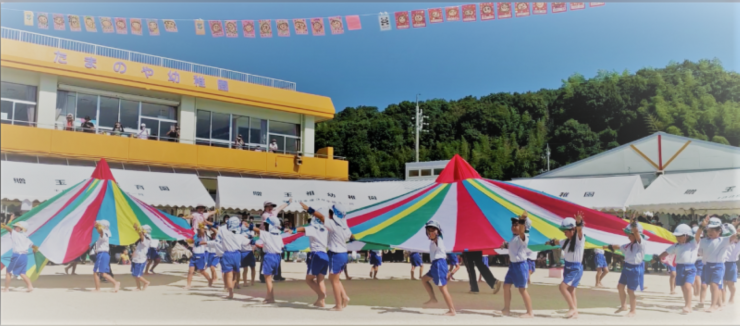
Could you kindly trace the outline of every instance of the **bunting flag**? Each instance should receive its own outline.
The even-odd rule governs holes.
[[[476,8],[475,4],[468,4],[462,6],[463,17],[463,21],[466,22],[470,22],[475,21],[477,20],[476,15]]]
[[[306,19],[293,19],[293,23],[294,29],[296,35],[308,35],[308,29],[306,21]]]
[[[160,31],[157,19],[147,19],[147,25],[148,31],[150,36],[158,36],[160,35]]]
[[[68,21],[70,26],[70,30],[74,32],[81,32],[81,27],[80,20],[78,15],[68,15]]]
[[[219,20],[209,20],[208,23],[209,27],[212,37],[222,37],[224,36],[224,32],[222,22]]]
[[[34,13],[31,11],[24,11],[24,25],[29,26],[33,26],[34,24]]]
[[[97,28],[95,22],[95,20],[93,16],[84,16],[84,20],[85,28],[87,32],[97,32]]]
[[[276,22],[277,32],[279,37],[289,37],[290,35],[290,29],[289,25],[288,20],[284,19],[277,19]]]
[[[310,20],[312,28],[312,34],[315,36],[321,36],[325,35],[325,30],[323,18],[312,18]]]
[[[116,33],[119,34],[127,34],[127,26],[126,19],[124,18],[115,17],[115,23]]]
[[[204,20],[200,19],[196,19],[194,22],[195,29],[196,35],[205,35],[205,24]]]
[[[131,33],[134,35],[139,35],[139,36],[143,35],[143,31],[142,20],[139,18],[132,18],[130,19]]]
[[[554,2],[552,3],[551,4],[551,9],[552,13],[557,13],[566,12],[567,10],[567,4],[564,2]]]
[[[525,17],[530,15],[529,4],[528,2],[517,2],[516,5],[515,11],[516,17]]]
[[[570,5],[570,10],[580,10],[585,9],[585,3],[583,2],[571,2]]]
[[[39,29],[49,29],[49,18],[48,13],[38,13],[37,18],[37,25]]]
[[[165,28],[165,31],[170,32],[177,32],[177,25],[175,21],[176,20],[168,19],[163,19],[163,23]]]
[[[115,25],[111,17],[100,17],[101,28],[102,28],[103,33],[114,33],[115,31]]]
[[[495,19],[495,16],[494,3],[490,2],[486,3],[480,3],[480,11],[481,19],[482,21]]]
[[[451,6],[445,8],[446,17],[446,21],[450,22],[451,21],[459,21],[460,19],[460,11],[458,6]]]
[[[328,17],[329,22],[329,24],[332,35],[341,34],[345,33],[344,32],[344,25],[343,25],[341,16],[337,16],[333,17]]]
[[[273,36],[271,22],[271,20],[259,20],[259,24],[260,36],[262,38],[269,38]]]
[[[361,21],[359,16],[357,15],[350,15],[345,17],[346,22],[348,31],[349,30],[360,30],[361,28]]]
[[[113,176],[105,160],[100,160],[90,179],[85,180],[61,192],[15,220],[14,222],[26,221],[29,227],[26,234],[48,260],[56,264],[62,264],[73,260],[86,253],[90,247],[99,237],[94,227],[97,220],[107,220],[110,224],[110,245],[130,246],[140,238],[134,228],[134,224],[152,226],[151,235],[153,239],[172,241],[192,238],[194,234],[188,222],[184,219],[172,216],[146,204],[121,190]],[[3,229],[0,233],[0,247],[3,264],[7,265],[6,260],[12,255],[10,234]]]
[[[596,7],[603,6],[606,4],[603,2],[590,2],[589,5],[589,7]]]
[[[241,20],[242,24],[243,36],[247,38],[255,38],[256,36],[255,24],[254,20]]]
[[[511,3],[507,2],[502,3],[500,1],[497,5],[498,19],[503,19],[512,18],[512,12]]]
[[[535,2],[533,5],[532,13],[536,15],[547,14],[547,3],[545,2]]]
[[[444,22],[443,16],[441,8],[434,8],[432,9],[428,9],[429,18],[429,22],[432,23],[440,23]]]
[[[389,31],[392,29],[389,16],[388,13],[380,13],[378,17],[380,30],[383,31]]]
[[[415,28],[421,28],[426,27],[426,23],[425,10],[415,10],[411,12],[411,17],[412,15],[413,22],[412,26]]]
[[[65,30],[65,26],[64,17],[62,14],[53,14],[54,28],[56,30],[61,30],[61,31]]]
[[[396,29],[406,29],[410,28],[410,25],[409,16],[408,12],[404,11],[405,12],[395,12]]]
[[[226,37],[230,38],[234,38],[238,37],[239,31],[236,20],[227,20],[224,22],[225,28],[225,33]]]

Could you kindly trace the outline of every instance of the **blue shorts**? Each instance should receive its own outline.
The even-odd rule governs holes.
[[[527,260],[528,270],[530,273],[534,273],[536,268],[536,266],[535,261],[528,259]]]
[[[695,280],[696,272],[696,268],[694,264],[677,264],[676,269],[676,273],[675,286],[682,286],[686,283],[693,284]]]
[[[10,263],[7,267],[7,272],[15,276],[26,275],[27,270],[28,254],[13,253]]]
[[[718,284],[720,290],[722,289],[725,270],[725,263],[705,263],[702,274],[702,283],[708,285],[712,283]]]
[[[372,266],[378,266],[382,265],[382,259],[376,254],[372,252],[371,252],[369,261]]]
[[[595,257],[595,261],[597,269],[600,268],[607,268],[608,266],[604,254],[596,254]]]
[[[639,264],[635,265],[626,263],[624,263],[624,267],[621,273],[621,275],[618,283],[621,284],[626,285],[629,290],[635,291],[639,287],[641,287],[643,275],[642,272],[643,264]]]
[[[219,260],[221,267],[222,273],[226,273],[233,272],[240,273],[240,261],[241,259],[240,252],[236,251],[231,252],[225,252],[222,257],[221,256]]]
[[[337,253],[330,251],[328,252],[329,264],[329,268],[330,274],[338,274],[343,272],[348,262],[348,256],[346,252],[342,253]]]
[[[327,275],[328,271],[329,263],[329,259],[327,253],[323,252],[311,252],[311,258],[310,263],[308,266],[307,275],[319,276],[319,274],[323,275]]]
[[[421,254],[417,253],[412,253],[410,256],[410,262],[412,266],[417,267],[422,266],[422,261]]]
[[[250,267],[254,268],[256,266],[256,262],[255,258],[254,253],[253,251],[240,251],[241,258],[240,267],[244,268],[246,267]]]
[[[578,262],[570,262],[566,261],[563,273],[563,283],[569,286],[574,287],[578,287],[580,281],[583,274],[583,267],[582,263]]]
[[[485,266],[489,266],[489,259],[488,255],[485,255],[482,257],[482,261]]]
[[[220,261],[220,257],[219,257],[214,253],[210,253],[209,251],[207,261],[206,267],[215,267],[219,265]]]
[[[307,268],[307,272],[309,267],[310,268],[311,259],[312,259],[313,252],[308,252],[306,258],[305,263],[306,261]]]
[[[262,267],[262,274],[267,276],[268,275],[276,275],[280,264],[281,256],[280,254],[272,253],[267,253],[263,256]]]
[[[458,265],[458,261],[457,256],[456,254],[447,254],[447,264],[450,265]]]
[[[96,254],[96,258],[93,271],[95,272],[93,273],[110,273],[110,257],[109,252],[99,252],[97,253]]]
[[[155,248],[149,248],[147,254],[147,259],[152,260],[160,260],[161,258]]]
[[[670,264],[664,263],[664,264],[666,268],[668,273],[676,272],[676,267],[675,267]]]
[[[146,265],[146,263],[132,263],[131,268],[131,272],[133,277],[137,278],[142,276]]]
[[[447,282],[448,267],[445,260],[440,258],[441,259],[434,260],[431,265],[430,270],[424,275],[430,277],[435,285],[440,286],[446,286]]]
[[[529,275],[529,267],[527,261],[521,262],[514,262],[510,263],[509,268],[505,277],[504,284],[513,284],[517,288],[527,288]]]
[[[700,277],[701,278],[703,271],[704,264],[703,260],[697,260],[695,263],[696,271],[696,275]]]
[[[725,271],[723,280],[726,281],[737,282],[737,262],[725,262]]]
[[[195,267],[195,271],[200,271],[205,269],[207,259],[207,255],[204,253],[202,254],[193,254],[193,255],[190,260],[189,267]]]

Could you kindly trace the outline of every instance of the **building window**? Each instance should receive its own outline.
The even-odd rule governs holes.
[[[0,93],[0,121],[3,123],[28,126],[35,125],[36,121],[36,100],[37,88],[33,86],[24,85],[6,82],[1,82]]]
[[[269,135],[270,141],[276,140],[278,147],[278,152],[280,153],[295,154],[301,151],[300,138],[300,125],[296,124],[274,121],[269,121]]]
[[[431,176],[432,174],[432,170],[430,169],[424,169],[422,170],[421,171],[421,176]]]
[[[235,148],[237,138],[240,134],[244,143],[243,148],[255,150],[266,151],[270,140],[275,139],[278,145],[278,153],[297,153],[301,150],[300,125],[276,121],[270,121],[253,117],[213,112],[205,110],[197,110],[196,139],[197,144]]]
[[[436,168],[438,169],[434,169],[434,174],[435,176],[439,176],[442,173],[443,169],[441,168]]]
[[[409,170],[409,177],[419,177],[419,170]]]

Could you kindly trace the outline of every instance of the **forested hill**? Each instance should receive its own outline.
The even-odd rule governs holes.
[[[698,62],[673,63],[662,69],[643,69],[633,73],[600,72],[589,80],[578,74],[563,80],[561,88],[522,93],[495,93],[479,98],[470,96],[455,101],[429,100],[419,103],[430,123],[420,139],[420,161],[445,160],[458,153],[472,164],[483,177],[502,180],[538,175],[545,167],[544,154],[547,142],[551,149],[551,169],[582,159],[659,131],[736,146],[740,145],[740,74],[724,70],[719,61],[702,60]],[[317,127],[316,148],[334,146],[336,154],[348,157],[350,179],[384,177],[404,178],[404,163],[414,161],[414,134],[412,126],[416,103],[404,102],[391,105],[382,111],[375,107],[347,108],[337,114],[333,120],[321,123]]]

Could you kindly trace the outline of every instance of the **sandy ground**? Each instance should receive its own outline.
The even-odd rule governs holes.
[[[5,325],[55,324],[60,325],[166,324],[172,325],[237,324],[264,325],[287,324],[327,325],[348,324],[451,324],[584,325],[598,324],[679,325],[740,325],[740,304],[729,305],[722,311],[710,314],[698,309],[688,315],[679,314],[683,301],[681,294],[669,295],[668,277],[663,274],[646,274],[647,290],[638,294],[637,316],[633,319],[624,319],[624,313],[613,314],[619,303],[616,289],[619,273],[609,273],[604,281],[608,289],[593,289],[595,273],[587,270],[577,291],[580,315],[578,320],[563,319],[567,306],[557,289],[560,279],[547,277],[547,270],[536,270],[529,291],[533,299],[535,319],[520,319],[515,316],[524,312],[521,296],[515,290],[512,303],[513,317],[503,317],[496,314],[503,306],[503,290],[496,295],[482,282],[480,294],[470,294],[464,267],[457,273],[457,281],[451,282],[450,289],[458,314],[453,317],[441,316],[446,310],[441,296],[435,287],[440,304],[430,309],[422,309],[420,304],[428,299],[420,283],[409,279],[409,264],[387,263],[381,266],[378,280],[368,280],[369,264],[350,263],[349,271],[354,280],[343,282],[352,302],[343,312],[334,312],[309,306],[316,298],[305,284],[305,263],[283,263],[283,275],[289,281],[276,283],[277,304],[267,305],[261,303],[265,293],[264,283],[238,290],[234,300],[225,300],[220,279],[214,288],[208,288],[204,277],[195,277],[192,291],[185,290],[187,265],[163,264],[158,267],[159,274],[147,277],[153,284],[144,292],[132,291],[135,285],[128,266],[113,266],[117,279],[122,282],[124,289],[118,293],[112,293],[112,285],[104,282],[101,293],[93,293],[92,264],[78,265],[76,276],[64,275],[63,266],[47,266],[35,284],[35,292],[25,294],[22,281],[12,280],[11,291],[0,296],[0,324]],[[502,279],[507,269],[492,267],[493,275]],[[326,307],[334,305],[330,294]],[[327,282],[327,290],[331,293],[331,287]]]

